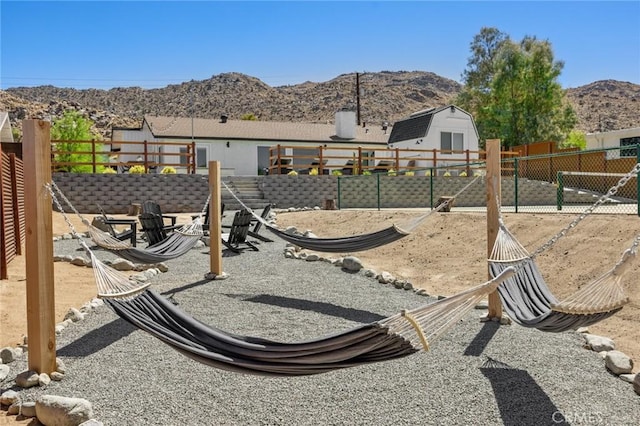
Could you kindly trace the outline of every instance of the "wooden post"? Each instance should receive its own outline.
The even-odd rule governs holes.
[[[91,142],[92,156],[92,171],[94,174],[97,173],[96,156],[96,142],[94,138]]]
[[[222,253],[221,232],[222,228],[221,223],[221,192],[220,163],[217,161],[209,161],[209,189],[211,196],[209,207],[209,234],[210,240],[209,244],[210,252],[210,272],[204,276],[208,279],[223,279],[228,276],[222,271]]]
[[[496,195],[500,200],[501,188],[501,164],[500,139],[492,139],[486,141],[486,157],[487,213],[487,257],[491,255],[493,247],[499,228],[499,215],[498,206],[496,203]],[[488,318],[501,318],[502,314],[502,307],[498,292],[494,291],[488,295]],[[489,279],[492,278],[489,271]]]
[[[38,120],[23,120],[23,157],[25,173],[24,185],[25,199],[26,245],[26,275],[28,350],[28,362],[30,370],[50,374],[56,367],[55,313],[53,251],[52,210],[51,197],[44,185],[51,183],[50,122]]]
[[[196,151],[196,146],[195,142],[192,142],[191,145],[191,153],[192,151],[191,159],[191,163],[192,167],[191,169],[191,173],[194,174],[197,172]]]

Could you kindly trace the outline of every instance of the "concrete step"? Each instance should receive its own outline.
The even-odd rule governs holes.
[[[225,210],[238,210],[242,208],[242,204],[239,203],[234,196],[238,197],[246,206],[252,209],[263,209],[269,202],[264,199],[264,195],[260,187],[260,182],[258,178],[249,176],[229,176],[222,179],[229,189],[222,185],[221,197],[222,201],[225,205]],[[232,191],[234,195],[229,192]]]

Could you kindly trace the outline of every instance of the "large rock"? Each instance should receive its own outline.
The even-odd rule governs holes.
[[[36,414],[39,422],[46,426],[77,426],[93,418],[93,412],[91,403],[85,399],[79,398],[73,398],[51,395],[42,395],[36,401]]]
[[[1,364],[0,365],[0,383],[7,377],[10,371],[10,370],[9,366]]]
[[[607,368],[613,373],[617,375],[631,373],[633,366],[633,361],[630,357],[623,353],[619,351],[614,350],[607,352],[605,359],[605,364]]]
[[[17,386],[24,388],[28,388],[39,385],[39,375],[36,371],[32,370],[28,370],[21,373],[16,376],[15,381]]]
[[[635,392],[639,395],[640,395],[640,374],[636,374],[635,378],[633,382],[633,387]]]
[[[348,256],[343,259],[342,266],[342,268],[350,272],[357,272],[361,270],[363,266],[361,260],[356,257],[352,256]]]
[[[10,363],[14,361],[16,356],[15,353],[14,349],[10,347],[5,347],[1,349],[0,350],[0,359],[2,363],[6,364]]]
[[[596,352],[610,351],[615,349],[615,344],[613,340],[609,338],[592,334],[584,333],[583,336],[585,338],[586,344],[589,348]]]

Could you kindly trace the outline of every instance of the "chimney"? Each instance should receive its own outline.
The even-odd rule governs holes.
[[[221,123],[226,123],[228,118],[228,116],[226,115],[221,115],[220,120]]]
[[[356,112],[347,109],[343,109],[336,112],[335,118],[336,130],[336,136],[342,139],[354,139],[356,136]]]

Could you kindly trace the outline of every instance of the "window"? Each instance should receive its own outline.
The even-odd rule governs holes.
[[[182,166],[186,166],[189,164],[189,160],[187,154],[188,153],[187,148],[180,147],[182,148],[179,149],[180,155],[180,165]]]
[[[623,138],[620,139],[620,146],[621,148],[625,146],[630,146],[630,148],[620,150],[620,157],[635,157],[638,155],[636,145],[640,145],[640,135],[635,137]]]
[[[362,165],[365,166],[374,165],[375,163],[375,152],[373,151],[362,151]]]
[[[208,151],[206,147],[196,147],[196,166],[199,167],[204,167],[204,168],[208,167]]]
[[[464,137],[463,133],[445,132],[441,132],[441,151],[462,151],[464,148]]]

